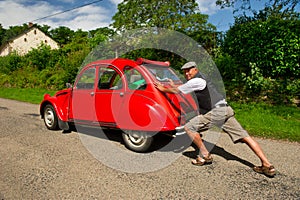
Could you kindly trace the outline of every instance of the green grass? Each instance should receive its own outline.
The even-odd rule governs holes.
[[[19,101],[27,102],[35,104],[39,104],[43,99],[44,94],[49,93],[50,95],[54,95],[55,93],[55,91],[51,91],[43,89],[28,88],[24,89],[25,88],[20,89],[16,88],[0,88],[0,97],[8,99],[18,100]]]
[[[250,134],[250,135],[268,138],[281,139],[300,142],[300,108],[289,106],[276,106],[259,103],[242,104],[236,103],[230,103],[234,109],[238,120],[242,125]]]
[[[230,102],[230,104],[234,109],[238,120],[242,125],[252,136],[256,136],[265,138],[269,138],[286,140],[300,142],[300,108],[288,106],[276,106],[259,103],[242,104],[235,102]],[[50,95],[54,95],[56,91],[50,91],[42,89],[28,89],[6,88],[0,88],[0,97],[10,99],[37,104],[41,102],[45,93],[49,93]]]

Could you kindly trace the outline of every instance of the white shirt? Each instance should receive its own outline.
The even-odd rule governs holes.
[[[183,93],[186,94],[205,89],[206,85],[206,81],[204,79],[200,78],[193,78],[189,80],[184,84],[179,86],[178,85],[178,89]]]
[[[192,92],[201,90],[205,89],[206,85],[207,84],[205,80],[201,78],[192,78],[184,84],[179,86],[178,87],[179,91],[185,94],[192,93]],[[226,100],[224,98],[216,103],[216,105],[221,104],[227,104]]]

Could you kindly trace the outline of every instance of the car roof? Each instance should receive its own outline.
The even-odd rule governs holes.
[[[136,65],[135,61],[129,59],[121,58],[115,58],[113,59],[97,60],[90,63],[87,65],[91,65],[104,64],[111,64],[113,65],[119,62],[126,62],[135,63]]]
[[[135,61],[130,59],[122,58],[115,58],[113,59],[98,60],[90,63],[89,62],[88,66],[92,65],[107,64],[116,65],[122,63],[131,64],[132,67],[134,67],[138,65],[149,64],[156,65],[164,67],[168,67],[170,64],[167,60],[167,62],[158,61],[148,60],[143,58],[139,58]]]

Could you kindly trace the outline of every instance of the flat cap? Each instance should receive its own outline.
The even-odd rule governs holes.
[[[194,67],[196,67],[197,66],[195,62],[191,61],[193,62],[188,62],[184,64],[181,68],[182,70],[187,69]]]

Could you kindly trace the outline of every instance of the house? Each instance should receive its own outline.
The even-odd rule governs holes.
[[[4,56],[8,55],[12,52],[16,51],[18,55],[24,55],[34,48],[38,48],[42,43],[45,44],[49,45],[52,49],[58,49],[59,47],[58,43],[54,41],[54,40],[39,29],[35,26],[31,24],[30,25],[28,30],[27,30],[23,33],[11,39],[5,44],[0,47],[0,56]]]

